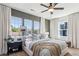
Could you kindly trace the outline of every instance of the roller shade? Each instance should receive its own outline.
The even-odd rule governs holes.
[[[41,18],[42,17],[39,17],[26,13],[13,9],[12,10],[11,12],[13,13],[11,13],[13,17],[14,16],[26,19],[39,21]]]

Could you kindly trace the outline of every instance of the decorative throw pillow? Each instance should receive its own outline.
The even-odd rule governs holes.
[[[40,39],[45,39],[45,35],[43,34],[41,34]]]

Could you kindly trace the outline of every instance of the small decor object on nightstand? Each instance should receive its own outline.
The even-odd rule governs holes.
[[[25,35],[26,33],[26,29],[28,29],[24,26],[22,26],[21,25],[20,30],[22,33],[22,35]]]

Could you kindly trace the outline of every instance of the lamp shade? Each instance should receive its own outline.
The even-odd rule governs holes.
[[[20,27],[21,31],[25,31],[26,30],[25,26],[22,26]]]

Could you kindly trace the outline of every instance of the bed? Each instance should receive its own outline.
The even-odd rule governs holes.
[[[28,53],[29,56],[59,56],[64,55],[65,48],[66,50],[68,48],[66,42],[61,40],[49,39],[50,38],[46,39],[42,39],[36,40],[33,41],[29,39],[29,40],[24,41],[23,48],[26,53]]]

